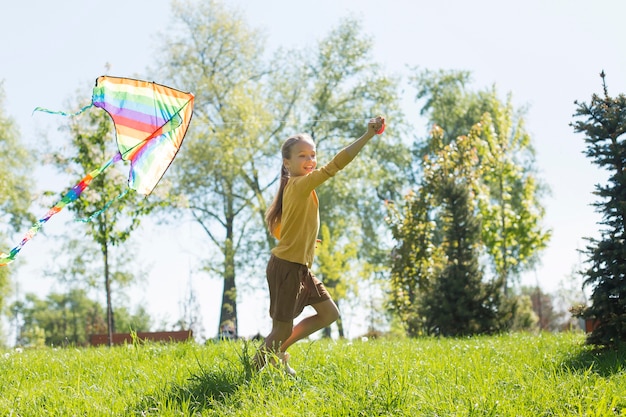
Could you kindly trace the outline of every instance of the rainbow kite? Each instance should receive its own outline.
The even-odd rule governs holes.
[[[152,82],[117,77],[101,76],[96,81],[92,97],[92,103],[79,111],[78,114],[93,106],[103,109],[111,116],[115,126],[118,153],[101,167],[89,173],[77,184],[53,207],[31,227],[20,243],[7,254],[0,253],[0,266],[4,266],[12,262],[22,248],[42,227],[52,216],[77,199],[92,180],[112,164],[120,160],[130,161],[128,187],[145,196],[150,194],[171,164],[181,146],[192,117],[194,98],[193,94],[181,91]],[[68,115],[67,113],[38,108],[34,110],[57,114]],[[108,207],[109,203],[94,216],[100,213]]]

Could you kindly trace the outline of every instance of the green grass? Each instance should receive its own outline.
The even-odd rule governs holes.
[[[203,415],[276,416],[614,416],[626,416],[626,350],[597,352],[583,344],[584,336],[579,333],[533,335],[519,334],[461,339],[373,340],[367,342],[329,341],[301,342],[291,348],[292,364],[299,376],[292,378],[273,368],[254,374],[248,364],[256,346],[240,342],[225,342],[203,346],[194,344],[152,344],[117,347],[47,349],[0,352],[0,416],[197,416]]]

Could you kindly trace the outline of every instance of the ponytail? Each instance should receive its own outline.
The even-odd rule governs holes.
[[[273,236],[277,226],[280,224],[282,215],[283,201],[283,193],[289,179],[289,174],[286,168],[283,163],[281,170],[281,174],[279,188],[276,194],[272,203],[267,210],[265,216],[265,220],[269,231]]]

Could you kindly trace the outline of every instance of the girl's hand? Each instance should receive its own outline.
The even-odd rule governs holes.
[[[378,116],[378,117],[370,119],[369,123],[368,124],[368,133],[378,134],[382,134],[384,130],[385,126],[385,120],[383,116]]]

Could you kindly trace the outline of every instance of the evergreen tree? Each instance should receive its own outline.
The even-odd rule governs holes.
[[[497,277],[492,280],[485,279],[479,260],[483,252],[480,218],[476,200],[476,192],[480,189],[477,145],[480,139],[480,126],[476,125],[468,136],[462,136],[447,145],[442,129],[436,126],[432,130],[430,140],[434,153],[433,157],[424,157],[424,178],[414,197],[409,199],[401,215],[392,207],[391,225],[394,237],[398,243],[394,252],[392,275],[392,306],[403,320],[410,336],[415,336],[423,332],[450,336],[481,333],[490,333],[507,328],[514,304],[504,298],[502,279]]]
[[[443,145],[454,143],[459,136],[465,135],[481,123],[480,141],[475,142],[478,161],[481,190],[476,193],[482,226],[482,237],[490,267],[503,284],[505,294],[515,283],[521,272],[533,267],[538,259],[538,255],[545,247],[551,233],[540,225],[545,212],[540,199],[545,189],[534,168],[535,157],[531,137],[525,127],[525,109],[514,109],[511,95],[504,101],[499,98],[496,88],[473,91],[468,88],[470,73],[463,71],[434,71],[425,70],[416,74],[412,80],[418,90],[417,98],[424,101],[421,112],[433,124],[443,127],[442,136],[439,140]],[[416,146],[415,156],[421,159],[426,155],[431,157],[441,146],[430,138]],[[418,171],[422,164],[414,163]]]
[[[600,199],[595,205],[602,218],[600,224],[604,226],[599,239],[589,238],[585,252],[588,256],[589,267],[584,271],[584,286],[592,286],[591,305],[584,315],[598,319],[599,324],[586,340],[589,344],[611,346],[626,340],[626,235],[625,231],[626,213],[626,143],[623,136],[626,131],[626,96],[622,94],[616,97],[609,96],[604,73],[602,71],[603,96],[593,94],[590,104],[575,102],[578,106],[574,116],[580,119],[573,124],[575,132],[585,134],[586,155],[598,166],[610,172],[608,183],[596,185],[596,194]]]
[[[426,293],[422,309],[426,318],[427,332],[449,336],[457,336],[487,333],[492,333],[498,330],[498,306],[500,299],[499,286],[483,283],[483,273],[479,265],[480,223],[473,212],[468,186],[449,177],[440,186],[443,202],[442,218],[444,234],[444,250],[448,261],[440,276],[436,279],[430,291]]]

